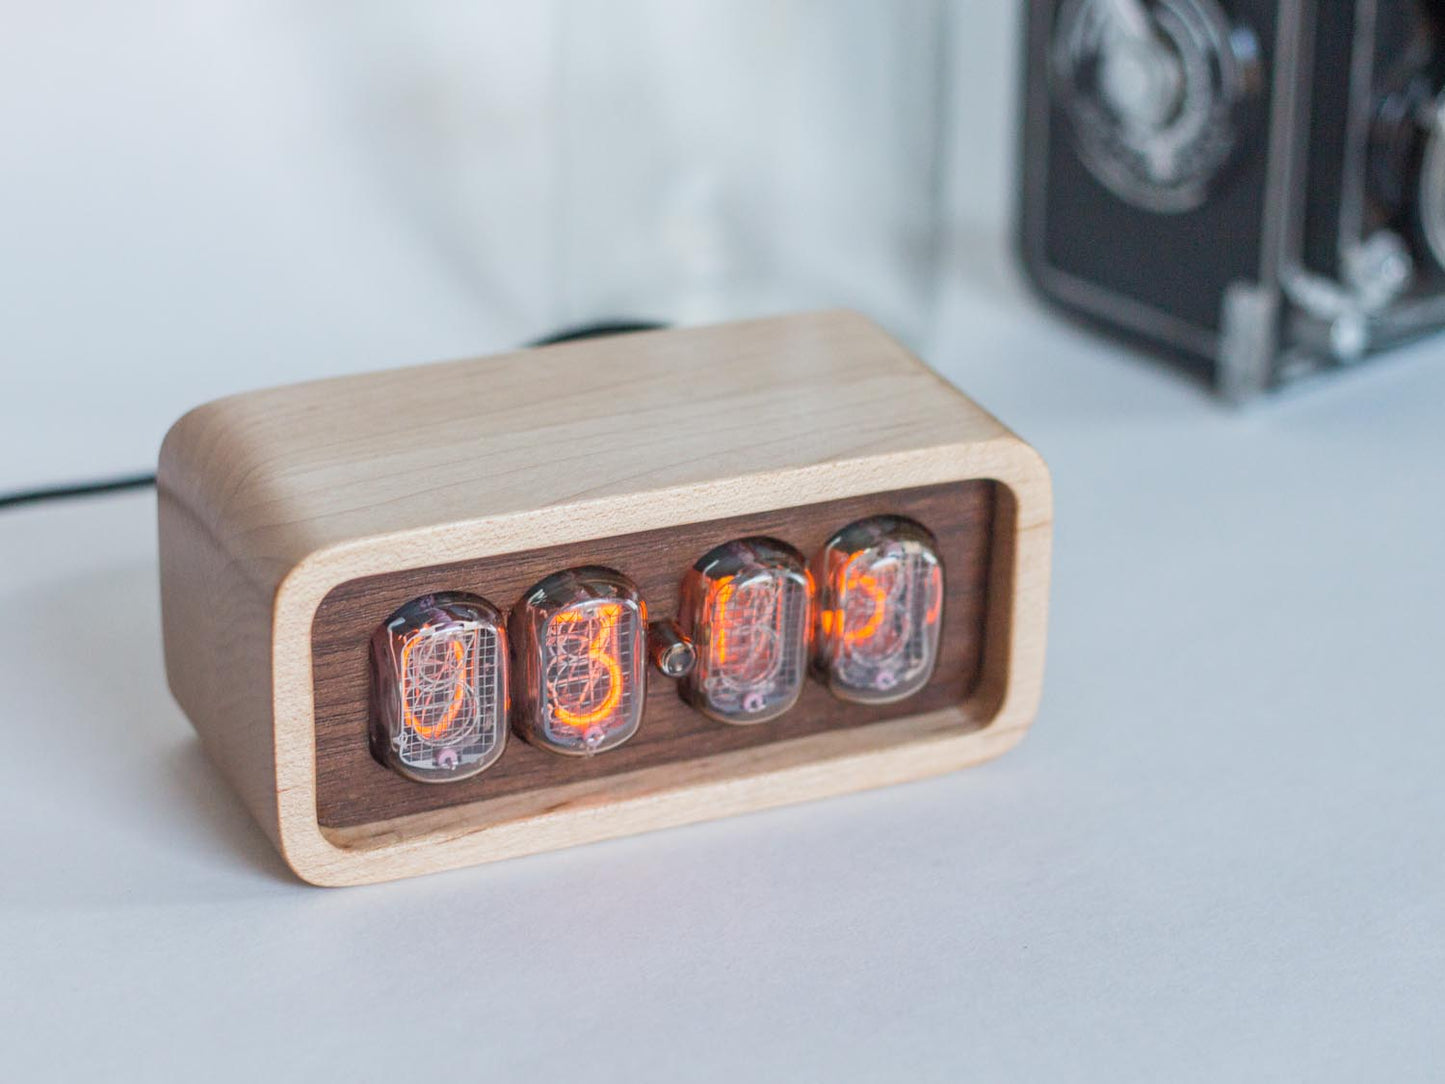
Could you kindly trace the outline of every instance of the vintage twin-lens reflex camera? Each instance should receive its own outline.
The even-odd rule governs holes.
[[[1445,325],[1445,0],[1029,0],[1020,237],[1025,265],[1042,295],[1065,309],[1167,353],[1237,400],[1308,372],[1352,363],[1374,351]]]

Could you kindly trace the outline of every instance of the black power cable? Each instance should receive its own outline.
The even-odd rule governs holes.
[[[0,510],[8,508],[54,500],[93,496],[146,488],[156,485],[156,476],[153,472],[15,491],[0,495]],[[655,322],[635,320],[614,320],[597,322],[564,329],[529,343],[530,348],[601,337],[662,329],[668,325]]]
[[[601,321],[563,329],[528,344],[531,348],[601,337],[665,329],[667,324],[658,322],[626,319]]]
[[[0,509],[52,500],[98,495],[150,487],[156,483],[155,473],[126,476],[17,491],[0,495]]]

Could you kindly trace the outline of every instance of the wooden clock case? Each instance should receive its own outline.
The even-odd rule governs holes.
[[[1042,679],[1051,529],[1050,476],[1035,452],[862,316],[829,312],[567,343],[487,358],[359,375],[240,395],[196,408],[171,429],[158,468],[164,650],[170,685],[213,758],[297,875],[315,884],[342,885],[397,878],[908,780],[975,764],[1011,748],[1034,718]],[[936,533],[947,576],[939,663],[931,683],[909,700],[881,707],[842,703],[812,681],[796,708],[774,722],[741,728],[710,721],[683,704],[671,682],[651,671],[641,731],[622,748],[579,761],[513,741],[495,766],[471,780],[437,785],[411,782],[382,767],[367,751],[368,637],[402,602],[436,590],[469,590],[505,609],[542,574],[578,564],[607,564],[633,577],[655,618],[673,614],[682,571],[707,548],[748,533],[779,536],[809,555],[846,522],[882,512],[913,516]]]

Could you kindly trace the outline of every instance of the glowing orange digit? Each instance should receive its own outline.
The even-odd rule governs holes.
[[[741,580],[731,574],[715,582],[710,605],[709,625],[712,639],[708,649],[709,659],[721,679],[735,683],[755,685],[768,682],[784,657],[779,644],[786,631],[782,628],[787,616],[783,603],[786,581],[770,574]]]
[[[885,618],[888,608],[888,595],[874,576],[860,574],[855,571],[848,576],[847,589],[861,588],[871,601],[873,608],[865,623],[859,628],[849,628],[844,622],[844,640],[850,643],[872,638]]]
[[[554,704],[553,715],[558,722],[579,729],[583,729],[606,720],[613,712],[621,700],[624,685],[621,668],[610,640],[621,614],[621,605],[615,602],[601,605],[594,612],[599,624],[598,632],[587,642],[586,658],[589,666],[599,665],[607,672],[608,692],[599,705],[590,711],[573,710],[558,701]],[[594,614],[573,609],[558,614],[552,619],[554,624],[573,624],[591,620]],[[586,691],[591,691],[590,682]]]
[[[465,670],[465,650],[460,640],[451,639],[448,644],[455,675],[452,684],[452,698],[441,719],[431,724],[424,723],[413,710],[413,699],[422,699],[421,710],[423,716],[433,705],[434,686],[437,682],[420,680],[410,665],[413,648],[425,637],[431,637],[431,630],[423,628],[407,639],[403,645],[400,662],[401,678],[401,696],[406,726],[425,740],[434,740],[446,733],[458,716],[465,699],[467,687],[467,676]]]
[[[728,576],[718,581],[713,606],[713,622],[716,629],[715,647],[716,661],[721,664],[726,662],[727,652],[728,605],[735,591],[735,584],[732,576]]]

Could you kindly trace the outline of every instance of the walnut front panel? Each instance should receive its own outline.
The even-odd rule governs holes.
[[[962,703],[978,681],[982,664],[995,498],[993,481],[966,481],[835,501],[357,579],[333,589],[318,606],[312,628],[318,823],[325,828],[345,828],[433,810],[706,757],[911,715]],[[369,639],[375,629],[408,600],[438,591],[462,591],[480,595],[505,611],[533,584],[551,572],[588,563],[619,569],[637,584],[653,619],[674,617],[683,575],[697,558],[721,542],[751,535],[777,536],[812,557],[835,531],[855,519],[890,513],[914,518],[934,532],[945,570],[945,592],[938,665],[928,685],[906,701],[873,706],[841,702],[811,679],[797,704],[779,719],[751,726],[731,726],[710,720],[682,702],[672,681],[650,671],[642,729],[624,746],[589,759],[563,757],[531,746],[513,736],[500,760],[476,778],[441,785],[412,782],[380,765],[367,744],[370,706]]]

